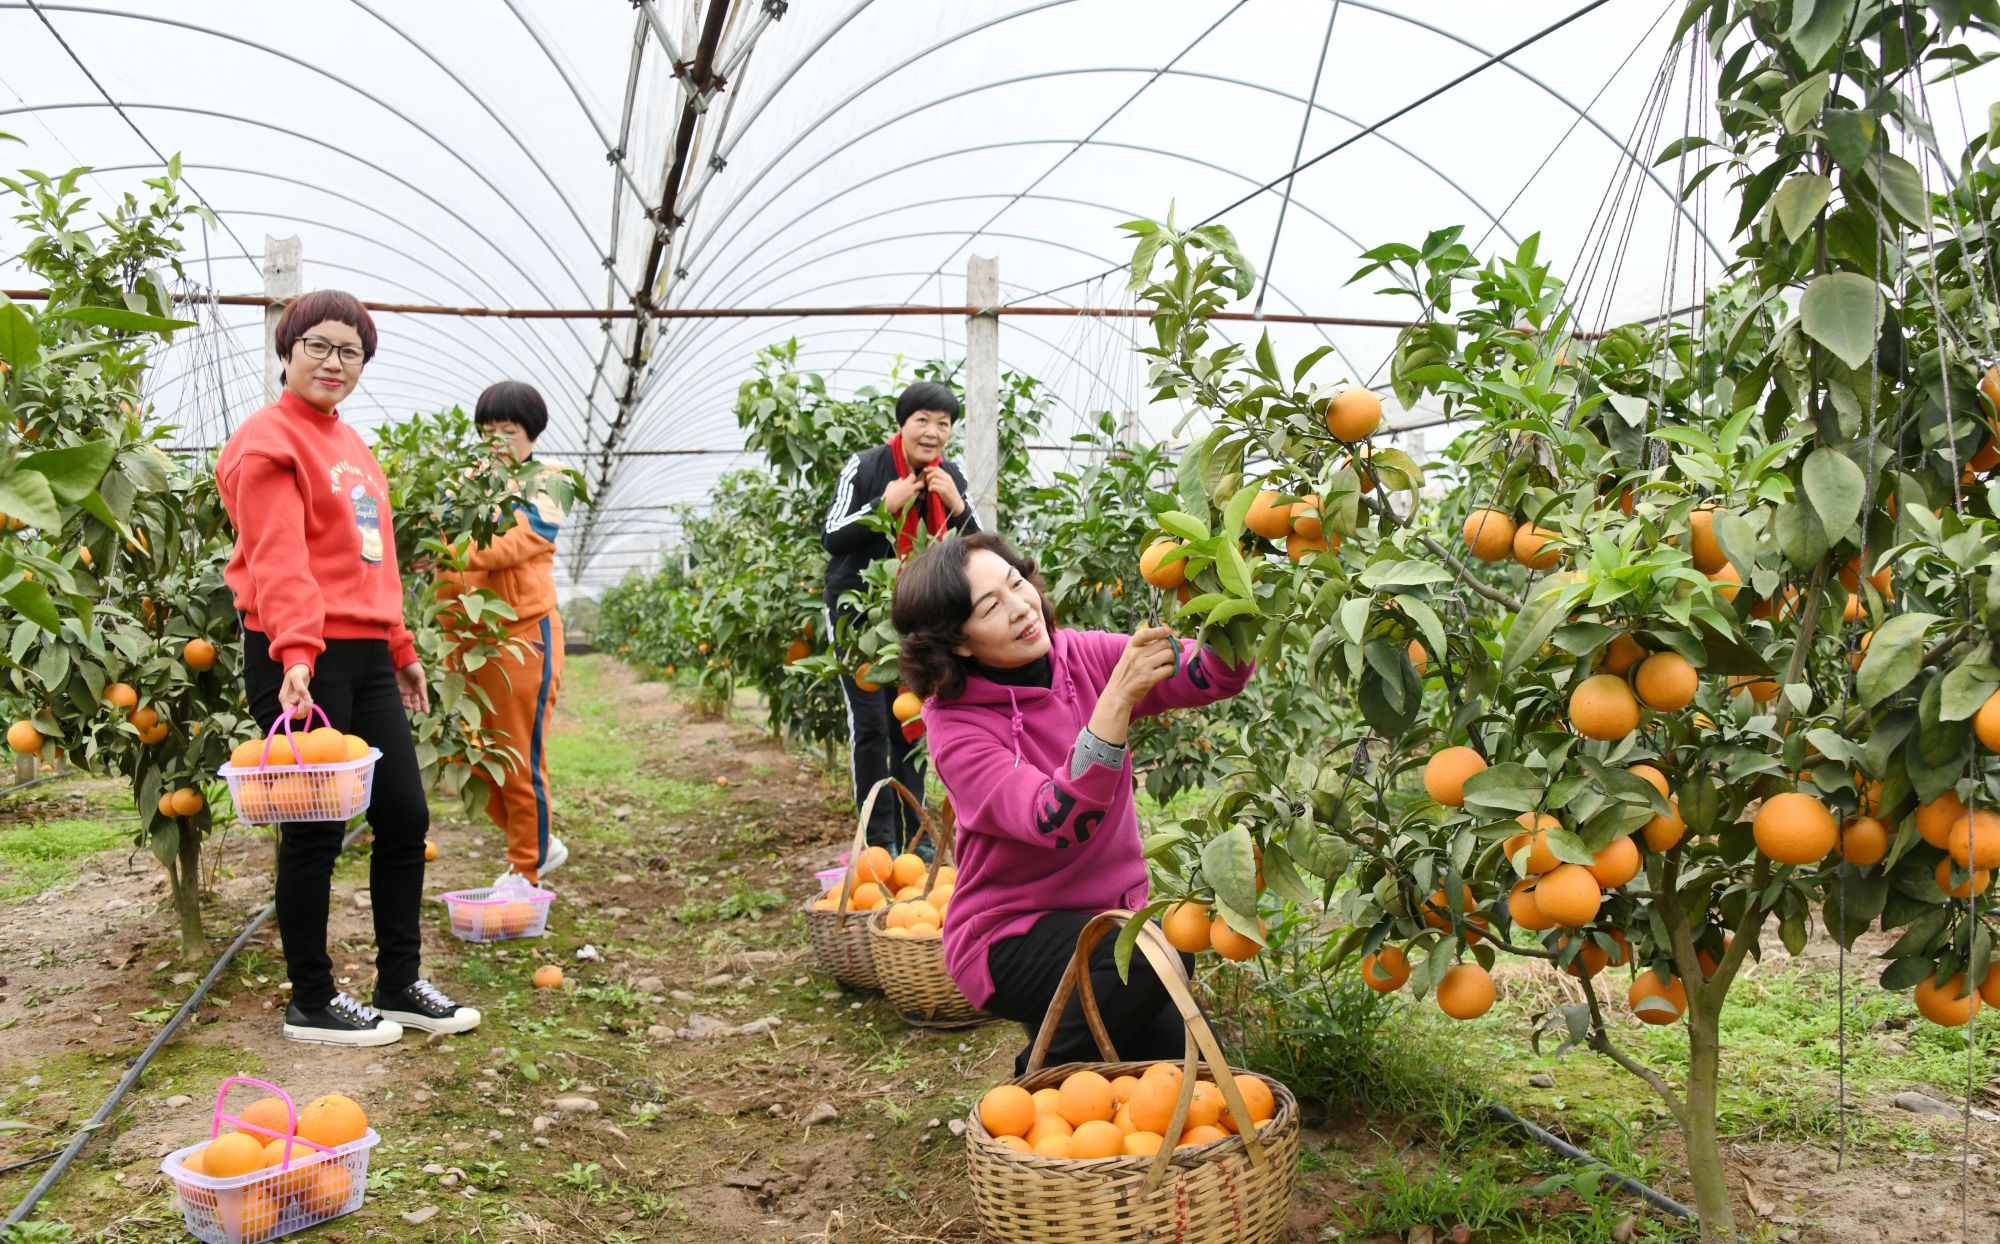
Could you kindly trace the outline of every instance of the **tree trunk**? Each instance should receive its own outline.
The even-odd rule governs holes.
[[[201,836],[191,818],[175,818],[179,832],[175,865],[169,871],[173,903],[179,918],[183,958],[198,958],[205,949],[205,938],[200,907],[200,858]]]
[[[1717,1105],[1720,1052],[1718,1015],[1704,1007],[1692,1006],[1689,1015],[1690,1062],[1685,1095],[1686,1115],[1683,1130],[1690,1178],[1694,1188],[1702,1241],[1729,1244],[1736,1239],[1731,1198],[1718,1140]]]

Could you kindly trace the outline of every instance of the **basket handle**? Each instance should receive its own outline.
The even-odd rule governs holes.
[[[269,1135],[274,1139],[283,1139],[287,1141],[280,1169],[289,1169],[294,1146],[311,1148],[323,1153],[333,1153],[333,1148],[297,1136],[298,1112],[293,1099],[279,1086],[264,1080],[246,1076],[236,1076],[225,1079],[218,1090],[211,1125],[211,1141],[219,1136],[224,1122]],[[267,1129],[225,1112],[222,1106],[229,1088],[238,1084],[249,1084],[265,1089],[283,1101],[287,1109],[289,1134],[281,1138]]]
[[[855,886],[860,860],[867,850],[866,831],[876,802],[886,788],[890,789],[916,812],[920,825],[917,838],[929,833],[934,842],[940,842],[932,817],[919,800],[898,779],[886,778],[878,782],[870,791],[860,810],[847,873],[842,884],[842,892],[836,908],[836,925],[843,924],[849,914],[848,901]],[[936,862],[934,858],[929,876],[932,880],[935,876]],[[931,888],[927,880],[926,892]]]
[[[270,748],[278,732],[282,728],[288,741],[292,746],[294,758],[299,757],[292,727],[292,715],[281,712],[277,719],[269,729],[258,767],[261,769],[267,767]],[[327,728],[332,728],[332,723],[323,708],[316,702],[309,706],[306,718],[309,726],[312,714],[316,713]]]
[[[1158,1153],[1141,1188],[1148,1193],[1164,1178],[1173,1151],[1185,1128],[1200,1064],[1208,1065],[1227,1108],[1236,1118],[1252,1164],[1262,1165],[1267,1153],[1216,1038],[1190,992],[1181,960],[1157,925],[1147,921],[1135,941],[1181,1015],[1187,1033],[1180,1094]],[[1080,991],[1081,1010],[1105,1062],[1120,1061],[1098,1009],[1090,979],[1090,955],[1104,936],[1135,918],[1133,911],[1116,909],[1094,916],[1079,933],[1075,949],[1037,1034],[1026,1065],[1026,1075],[1040,1070],[1071,993]]]

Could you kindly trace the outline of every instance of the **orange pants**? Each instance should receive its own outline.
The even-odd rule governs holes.
[[[510,867],[534,882],[548,850],[552,816],[544,739],[562,677],[563,633],[560,617],[552,612],[515,637],[529,641],[532,650],[525,656],[506,654],[487,662],[469,676],[485,693],[494,704],[483,725],[492,742],[512,748],[520,758],[488,797],[487,814],[505,834]]]

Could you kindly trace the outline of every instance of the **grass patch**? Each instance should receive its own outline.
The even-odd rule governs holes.
[[[76,873],[77,860],[130,843],[131,827],[85,819],[69,819],[46,822],[20,824],[0,828],[0,900],[35,894],[71,879]]]

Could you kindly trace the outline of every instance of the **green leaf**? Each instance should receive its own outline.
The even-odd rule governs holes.
[[[1138,938],[1149,920],[1170,905],[1167,900],[1161,900],[1151,903],[1139,911],[1121,928],[1120,933],[1114,944],[1114,958],[1121,980],[1129,982],[1130,962]]]
[[[121,331],[167,333],[183,328],[194,327],[197,322],[161,317],[122,308],[98,306],[65,308],[52,313],[55,317]]]
[[[1393,490],[1415,491],[1423,486],[1423,468],[1408,454],[1401,450],[1383,445],[1373,450],[1368,460],[1371,467],[1384,486]]]
[[[1722,550],[1739,572],[1747,578],[1755,566],[1755,559],[1758,546],[1755,532],[1749,522],[1733,510],[1719,509],[1713,513],[1712,529]]]
[[[95,490],[112,463],[117,448],[112,440],[102,439],[70,447],[33,453],[21,461],[19,468],[35,472],[45,477],[54,496],[66,505],[78,503]]]
[[[1256,270],[1238,244],[1232,232],[1221,224],[1213,224],[1190,230],[1189,239],[1200,243],[1224,257],[1232,269],[1230,285],[1239,298],[1249,296],[1255,284]]]
[[[28,525],[51,533],[61,526],[60,511],[48,480],[38,473],[18,469],[0,479],[0,511]]]
[[[1921,173],[1908,160],[1877,151],[1869,160],[1866,169],[1886,205],[1912,227],[1923,228],[1930,220],[1930,201],[1924,187]]]
[[[33,321],[22,308],[10,301],[0,302],[0,357],[19,373],[34,368],[39,358],[40,346],[39,335]]]
[[[1233,541],[1241,536],[1244,530],[1244,522],[1248,509],[1256,501],[1259,490],[1252,487],[1246,486],[1238,489],[1231,498],[1224,512],[1223,529],[1227,538]]]
[[[2000,685],[2000,671],[1982,662],[1966,662],[1947,672],[1942,681],[1939,719],[1947,721],[1959,721],[1972,717]]]
[[[1873,280],[1855,273],[1837,272],[1818,275],[1807,287],[1801,301],[1801,323],[1806,334],[1830,350],[1851,369],[1860,370],[1872,359],[1882,323],[1882,309],[1879,289]]]
[[[1162,529],[1184,540],[1198,541],[1208,539],[1211,534],[1205,522],[1185,512],[1176,510],[1167,510],[1154,517]]]
[[[1135,247],[1130,269],[1129,289],[1137,290],[1146,286],[1149,282],[1158,251],[1168,240],[1164,233],[1153,232],[1141,237]]]
[[[1830,90],[1830,79],[1825,73],[1811,75],[1784,94],[1781,103],[1781,115],[1786,130],[1794,135],[1810,127],[1817,118]]]
[[[1781,551],[1794,568],[1803,571],[1809,569],[1825,557],[1831,542],[1816,511],[1803,500],[1794,500],[1778,506],[1774,523],[1774,533]]]
[[[1316,827],[1309,816],[1301,816],[1294,824],[1286,837],[1286,844],[1293,859],[1309,872],[1327,882],[1333,882],[1343,876],[1351,863],[1353,848],[1346,840]]]
[[[1280,897],[1310,911],[1318,905],[1318,901],[1307,887],[1297,871],[1289,853],[1282,845],[1272,842],[1265,847],[1263,854],[1263,872],[1268,889]]]
[[[1816,174],[1800,174],[1788,179],[1773,196],[1772,207],[1775,218],[1788,241],[1796,242],[1809,231],[1814,221],[1829,202],[1833,186],[1829,178]]]
[[[1867,488],[1867,482],[1860,467],[1844,454],[1830,447],[1820,446],[1807,457],[1802,472],[1802,491],[1819,517],[1823,531],[1835,538],[1846,533],[1858,516]]]
[[[1821,62],[1840,40],[1849,15],[1857,6],[1850,0],[1792,0],[1793,26],[1784,36],[1808,70],[1817,69]]]
[[[1502,651],[1502,676],[1510,673],[1539,651],[1557,627],[1568,619],[1563,587],[1550,579],[1512,620]]]
[[[1372,590],[1415,587],[1452,582],[1453,575],[1448,569],[1434,562],[1412,559],[1408,560],[1386,560],[1374,563],[1363,570],[1358,577],[1359,584]]]
[[[1826,135],[1828,150],[1838,166],[1847,171],[1858,171],[1864,168],[1878,129],[1875,117],[1850,108],[1836,108],[1824,113],[1820,124]]]
[[[52,634],[60,633],[61,620],[46,586],[38,581],[23,580],[4,593],[4,599],[24,618]]]
[[[1470,776],[1464,784],[1464,806],[1467,811],[1486,813],[1508,817],[1537,808],[1543,797],[1544,788],[1541,777],[1520,763],[1505,763],[1490,766]]]
[[[1904,613],[1892,617],[1876,630],[1860,666],[1856,680],[1857,693],[1863,706],[1871,708],[1907,685],[1921,669],[1925,633],[1938,619],[1937,615],[1926,613]]]
[[[1220,902],[1246,914],[1255,912],[1257,896],[1255,882],[1257,866],[1254,842],[1246,826],[1236,825],[1203,845],[1200,856],[1203,874]]]

